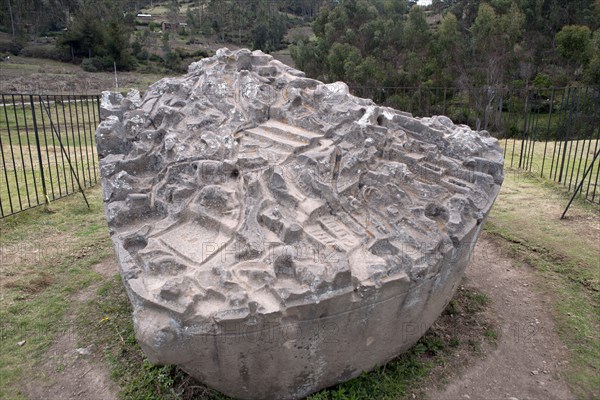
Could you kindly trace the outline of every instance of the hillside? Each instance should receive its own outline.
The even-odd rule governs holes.
[[[308,29],[321,4],[315,0],[291,0],[281,1],[253,0],[244,2],[229,0],[224,1],[206,0],[154,2],[141,0],[135,1],[91,1],[87,0],[75,1],[61,0],[49,3],[24,0],[18,4],[12,0],[0,4],[0,51],[4,60],[9,54],[49,59],[81,65],[87,72],[112,71],[115,65],[121,71],[134,70],[144,73],[164,73],[185,71],[190,62],[212,54],[217,48],[225,46],[232,48],[248,47],[269,52],[283,51],[299,33]],[[287,61],[292,62],[288,55]]]
[[[342,80],[353,86],[384,87],[469,87],[496,86],[516,88],[562,86],[574,84],[600,85],[600,3],[593,0],[434,0],[427,6],[404,0],[220,0],[161,1],[141,0],[58,0],[50,2],[8,0],[0,4],[0,46],[0,53],[5,59],[9,54],[50,59],[80,65],[89,72],[120,70],[154,74],[181,73],[191,61],[213,54],[218,47],[247,47],[281,55],[286,63],[293,63],[312,77],[328,82]]]
[[[600,85],[600,4],[592,0],[568,1],[501,0],[479,1],[436,0],[427,8],[412,6],[402,1],[374,0],[347,0],[334,7],[322,9],[313,25],[316,36],[291,47],[291,51],[298,66],[314,77],[327,81],[342,80],[354,85],[387,87],[406,86],[465,87],[478,86],[562,86],[575,82]]]

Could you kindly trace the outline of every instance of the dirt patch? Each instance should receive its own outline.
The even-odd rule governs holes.
[[[511,259],[501,252],[499,247],[484,234],[480,239],[470,264],[466,271],[463,285],[475,288],[489,296],[490,301],[486,312],[496,323],[497,348],[491,351],[482,359],[474,359],[454,377],[446,387],[441,390],[432,383],[427,391],[428,397],[433,400],[466,399],[548,399],[565,400],[574,398],[564,379],[568,361],[568,351],[557,335],[554,323],[549,310],[550,298],[545,294],[539,292],[536,284],[537,278],[528,267],[516,267]],[[445,368],[451,370],[457,365],[465,364],[464,361],[453,360]]]
[[[83,348],[78,348],[78,336],[71,329],[57,338],[44,357],[44,361],[37,369],[37,378],[26,385],[26,391],[29,399],[36,400],[57,399],[55,400],[86,399],[111,400],[116,399],[117,390],[104,369],[101,360],[101,356],[93,345]]]
[[[43,356],[40,363],[36,368],[36,375],[35,379],[30,380],[23,386],[27,395],[30,400],[66,400],[77,399],[116,400],[119,389],[111,379],[105,364],[102,360],[102,350],[92,343],[82,344],[77,329],[75,318],[78,307],[77,303],[82,303],[94,299],[100,283],[89,286],[76,294],[73,298],[74,305],[70,314],[66,316],[64,324],[66,329],[61,333]],[[93,266],[93,270],[106,278],[112,277],[117,271],[116,264],[113,258],[109,258]]]
[[[110,257],[99,263],[92,266],[93,270],[101,275],[106,279],[110,279],[114,277],[118,272],[116,261],[114,257]]]

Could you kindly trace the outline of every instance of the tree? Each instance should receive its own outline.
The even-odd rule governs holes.
[[[408,13],[408,2],[405,0],[374,0],[373,2],[375,7],[378,9],[380,15],[384,15],[390,18],[401,18]]]
[[[351,80],[355,68],[362,63],[362,57],[359,49],[349,44],[345,43],[346,44],[335,43],[331,48],[327,57],[327,61],[329,68],[330,79],[333,81],[347,81]]]
[[[577,64],[580,75],[589,81],[594,81],[596,66],[600,66],[600,57],[594,51],[568,50],[576,42],[570,34],[563,44],[559,44],[561,38],[553,39],[564,25],[588,26],[590,31],[600,28],[600,3],[596,0],[436,0],[432,7],[444,16],[438,26],[428,25],[423,8],[413,5],[409,8],[406,0],[326,0],[313,23],[314,40],[299,40],[290,50],[298,67],[306,71],[308,76],[326,80],[342,79],[351,83],[381,85],[481,85],[494,86],[514,84],[519,81],[526,86],[540,73],[552,77],[564,73],[564,68],[557,62],[561,56],[567,69],[573,69],[569,64]]]
[[[124,2],[110,0],[100,1],[84,0],[74,14],[68,31],[58,43],[59,46],[69,48],[73,58],[88,58],[87,65],[91,70],[112,69],[114,64],[120,69],[128,70],[134,67],[135,60],[130,53],[129,40],[134,22],[132,15],[123,14]]]
[[[304,39],[295,45],[290,46],[290,53],[297,67],[306,73],[308,76],[324,80],[324,76],[328,68],[327,63],[322,61],[327,57],[327,46],[322,38],[318,38],[315,40]]]
[[[590,55],[591,53],[590,61],[587,68],[585,72],[585,78],[587,83],[594,85],[600,85],[600,29],[598,29],[593,33],[590,45]]]
[[[509,48],[519,41],[523,33],[525,24],[525,16],[515,2],[511,2],[510,6],[505,14],[501,16],[499,21],[504,43]]]
[[[356,61],[349,59],[345,65],[347,73],[351,76],[351,81],[364,86],[373,86],[380,85],[385,78],[385,74],[379,61],[372,56],[368,56],[359,64],[355,65]]]
[[[112,59],[118,69],[123,70],[130,70],[135,66],[135,61],[129,51],[129,33],[121,18],[116,17],[109,20],[106,35],[106,55]]]
[[[430,38],[428,26],[422,8],[418,6],[413,6],[410,11],[405,27],[405,38],[408,49],[414,52],[419,48],[423,48],[427,46]]]
[[[492,6],[486,3],[481,3],[477,15],[471,29],[473,41],[473,57],[481,72],[478,80],[487,85],[492,86],[505,83],[505,77],[510,73],[509,68],[514,65],[518,65],[517,54],[515,50],[517,44],[521,37],[525,21],[525,17],[514,1],[508,6],[503,2],[497,2],[506,14],[498,14]]]
[[[556,34],[555,39],[558,53],[572,65],[574,64],[585,65],[589,61],[590,55],[590,37],[591,33],[589,28],[587,26],[571,25],[567,25],[562,28],[561,31]]]
[[[179,1],[177,0],[170,0],[167,5],[167,16],[168,22],[175,25],[179,24],[180,20],[180,8]]]
[[[62,39],[58,44],[69,48],[73,57],[90,57],[104,55],[105,51],[105,38],[102,23],[106,10],[100,5],[93,6],[92,1],[84,1],[81,6],[73,16],[73,20],[66,35]]]
[[[436,65],[440,74],[437,78],[438,82],[446,84],[448,83],[452,84],[452,77],[457,76],[464,70],[462,64],[464,60],[465,47],[463,34],[460,31],[458,21],[455,15],[449,12],[443,17],[435,40],[433,44],[434,48],[433,54],[435,55]]]
[[[8,8],[12,33],[12,37],[15,38],[16,34],[15,33],[15,28],[14,17],[12,9],[12,5],[11,0],[7,0]]]
[[[252,36],[253,47],[267,52],[273,51],[280,48],[286,31],[282,15],[276,7],[273,7],[273,4],[267,0],[259,0],[252,11],[256,14],[251,19],[258,22],[252,30]]]
[[[485,3],[481,3],[477,16],[471,28],[471,31],[473,35],[474,47],[477,52],[484,52],[489,43],[497,33],[497,16],[493,7]]]
[[[458,21],[455,15],[451,13],[447,13],[442,19],[438,33],[438,37],[437,41],[439,46],[439,49],[447,58],[451,58],[456,53],[456,49],[460,47],[463,39],[460,31],[459,30]]]

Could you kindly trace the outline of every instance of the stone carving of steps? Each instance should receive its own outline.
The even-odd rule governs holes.
[[[244,136],[264,144],[264,147],[271,146],[275,148],[274,150],[279,152],[283,149],[285,153],[292,153],[308,146],[315,140],[322,136],[278,121],[270,120],[258,126],[244,131]]]
[[[323,216],[318,218],[315,224],[306,227],[306,232],[312,236],[318,241],[325,245],[335,247],[340,247],[346,251],[349,251],[360,244],[360,240],[350,228],[336,218],[329,216]]]

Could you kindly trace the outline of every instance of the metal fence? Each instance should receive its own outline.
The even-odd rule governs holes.
[[[81,192],[97,183],[98,179],[97,162],[95,146],[95,130],[100,121],[99,107],[100,103],[100,95],[48,95],[0,94],[0,168],[0,218],[15,214],[24,210],[41,205],[77,192]]]
[[[600,204],[599,178],[600,174],[600,157],[596,156],[600,148],[600,87],[584,87],[511,89],[488,87],[475,89],[412,87],[351,87],[354,95],[373,99],[376,103],[407,111],[416,116],[447,115],[456,123],[465,124],[474,129],[485,129],[500,140],[503,146],[506,166],[526,170],[554,181],[572,191],[578,188],[578,195],[594,203]]]
[[[358,96],[371,98],[378,103],[409,112],[416,116],[447,115],[456,122],[468,125],[475,129],[486,129],[500,140],[504,148],[506,166],[530,171],[565,186],[571,192],[578,188],[578,195],[596,204],[600,204],[599,176],[600,170],[600,88],[589,87],[532,89],[481,88],[476,89],[389,87],[352,87],[352,92]],[[96,184],[98,180],[97,161],[94,132],[100,121],[99,113],[100,95],[46,95],[0,94],[0,218],[19,212],[83,190]]]

